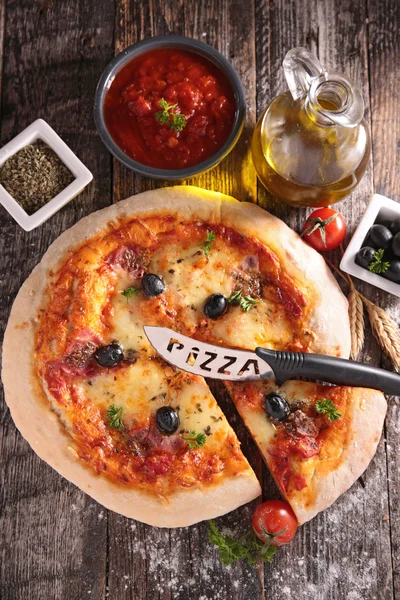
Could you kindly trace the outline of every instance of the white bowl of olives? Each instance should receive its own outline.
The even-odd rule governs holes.
[[[341,261],[340,268],[345,272],[369,283],[381,289],[400,297],[400,203],[394,201],[379,194],[374,194],[361,221],[352,238]]]

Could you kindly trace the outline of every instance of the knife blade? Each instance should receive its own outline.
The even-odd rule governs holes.
[[[144,326],[145,334],[157,353],[169,363],[187,372],[205,377],[235,381],[246,381],[268,379],[275,379],[279,385],[290,378],[301,377],[316,379],[339,385],[364,387],[378,389],[388,394],[400,396],[400,375],[354,361],[323,355],[293,352],[278,351],[257,347],[254,352],[227,348],[199,341],[164,327],[152,326]]]
[[[243,381],[274,378],[274,373],[270,366],[253,352],[222,347],[198,341],[167,328],[155,326],[144,326],[145,333],[150,343],[162,358],[180,369],[199,376],[226,380]]]

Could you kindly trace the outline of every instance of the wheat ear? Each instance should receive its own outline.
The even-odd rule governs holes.
[[[390,358],[396,370],[399,371],[400,367],[400,337],[398,328],[396,324],[386,312],[382,309],[363,296],[360,295],[366,307],[373,332],[378,342],[382,348]]]

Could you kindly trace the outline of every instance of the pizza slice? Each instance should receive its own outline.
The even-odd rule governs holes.
[[[365,470],[373,457],[380,439],[386,412],[386,400],[382,393],[372,389],[329,386],[300,381],[288,381],[278,388],[272,381],[239,383],[226,382],[226,386],[238,410],[261,453],[282,494],[292,506],[300,524],[304,523],[329,506],[356,481]]]

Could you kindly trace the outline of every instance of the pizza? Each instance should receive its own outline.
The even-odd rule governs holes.
[[[300,524],[304,523],[329,506],[356,481],[365,470],[374,454],[380,439],[386,411],[386,401],[383,393],[369,389],[322,385],[301,381],[288,381],[278,388],[272,380],[263,382],[225,383],[238,410],[246,424],[282,494],[292,507]]]
[[[239,442],[203,378],[173,368],[157,355],[144,334],[143,325],[164,326],[199,340],[236,348],[253,349],[257,346],[286,350],[325,353],[344,358],[349,354],[350,334],[346,300],[323,259],[281,221],[253,204],[241,203],[224,195],[187,186],[179,186],[146,192],[86,217],[55,241],[20,290],[14,304],[4,339],[2,375],[7,401],[17,427],[42,459],[106,507],[155,526],[170,527],[184,526],[225,513],[257,497],[261,492],[259,482],[241,451]],[[288,424],[272,422],[262,405],[275,382],[229,385],[232,397],[281,489],[292,504],[301,523],[334,500],[358,476],[374,454],[385,412],[385,400],[379,392],[324,387],[292,381],[279,389],[290,406],[300,403],[302,415],[320,429],[314,439],[319,453],[291,452],[289,472],[282,476],[279,454],[287,444]],[[335,426],[315,414],[315,398],[333,396],[344,416]],[[295,409],[292,418],[295,438],[298,432]],[[363,415],[362,402],[373,409]]]

